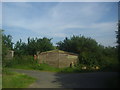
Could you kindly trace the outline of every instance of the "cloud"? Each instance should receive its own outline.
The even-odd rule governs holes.
[[[107,3],[65,3],[59,2],[61,3],[3,3],[3,25],[4,27],[8,27],[23,28],[24,30],[28,30],[32,32],[37,33],[42,36],[45,36],[57,38],[63,38],[67,36],[69,37],[72,34],[82,34],[88,36],[90,36],[102,42],[100,38],[100,36],[105,35],[105,33],[113,33],[114,36],[114,30],[116,30],[116,22],[114,21],[110,21],[104,16],[108,16],[106,15],[110,14],[112,6],[111,6]],[[24,32],[23,30],[20,31]]]
[[[120,0],[84,0],[86,1],[82,0],[5,0],[2,2],[118,2]]]

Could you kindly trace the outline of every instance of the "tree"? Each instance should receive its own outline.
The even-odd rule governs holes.
[[[61,50],[67,51],[70,52],[77,53],[79,55],[78,59],[79,57],[79,62],[80,64],[84,64],[89,66],[94,65],[100,65],[102,67],[112,66],[113,64],[116,65],[117,65],[117,57],[116,59],[117,55],[117,49],[114,47],[104,47],[104,46],[97,43],[96,40],[95,40],[91,38],[87,38],[83,36],[72,36],[71,38],[67,38],[67,36],[64,40],[57,43],[58,46],[57,47]]]
[[[15,43],[15,48],[14,49],[17,55],[24,55],[22,54],[27,55],[32,55],[37,54],[37,50],[38,51],[42,52],[52,50],[54,49],[54,47],[51,42],[51,39],[45,38],[47,37],[42,38],[38,38],[40,39],[36,38],[35,39],[33,38],[28,37],[28,42],[26,43],[22,42],[21,38],[19,42],[18,40],[16,44]]]
[[[64,40],[57,43],[59,49],[62,50],[75,53],[79,54],[79,63],[88,65],[97,64],[98,61],[101,61],[97,58],[100,57],[99,51],[98,44],[95,40],[91,38],[87,38],[83,36],[76,36],[72,35],[74,36],[69,39],[66,37]]]
[[[2,32],[2,54],[3,60],[6,54],[7,54],[8,50],[12,50],[13,48],[12,36],[10,35],[6,35],[3,33],[4,29]]]
[[[78,53],[78,54],[83,52],[84,51],[88,51],[95,52],[97,48],[97,46],[98,46],[96,41],[95,40],[90,38],[86,38],[83,36],[76,36],[72,35],[74,36],[69,39],[66,37],[64,40],[57,43],[57,47],[61,50],[68,51],[69,52]]]
[[[52,50],[54,49],[53,44],[51,42],[52,39],[49,39],[45,37],[41,39],[37,39],[37,50],[41,52]]]
[[[6,55],[8,54],[8,51],[13,49],[13,47],[12,36],[10,35],[5,35],[3,32],[5,30],[2,30],[2,64],[4,66],[8,65],[6,64],[9,63],[10,60],[6,59]]]
[[[24,55],[28,55],[27,50],[27,44],[21,41],[23,40],[19,39],[21,40],[17,41],[14,47],[15,55],[19,55],[17,56]]]
[[[5,46],[10,49],[14,49],[13,48],[12,36],[10,35],[4,35],[3,33],[2,37],[2,41]]]

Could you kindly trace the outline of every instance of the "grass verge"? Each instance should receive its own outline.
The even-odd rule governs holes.
[[[3,75],[2,80],[3,78],[2,83],[2,87],[5,88],[26,88],[32,83],[36,80],[35,78],[28,76],[27,75],[14,72],[11,72],[11,71],[7,69],[3,69]]]
[[[73,68],[69,67],[63,68],[58,68],[45,64],[36,64],[32,65],[34,64],[30,65],[32,64],[22,65],[23,64],[19,65],[15,65],[10,67],[10,68],[19,69],[32,70],[46,71],[56,72],[61,73],[61,72],[64,73],[77,73],[82,72],[80,73],[85,72],[96,72],[100,70],[86,70],[88,69],[84,70],[83,70],[77,67],[71,67]]]

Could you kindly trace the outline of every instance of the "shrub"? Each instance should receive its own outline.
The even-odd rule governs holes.
[[[9,60],[5,60],[8,61],[3,63],[5,63],[4,66],[7,67],[11,67],[15,65],[29,65],[29,64],[33,65],[37,63],[37,59],[36,62],[33,57],[34,56],[28,56],[30,55],[26,56],[15,56],[13,59]]]
[[[83,52],[81,53],[80,53],[78,57],[79,59],[79,63],[85,65],[91,66],[99,64],[98,63],[98,58],[96,54],[95,53],[87,52]]]

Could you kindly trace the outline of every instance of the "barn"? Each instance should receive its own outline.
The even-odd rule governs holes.
[[[8,50],[7,55],[6,53],[5,59],[12,59],[14,56],[14,51],[12,50]]]
[[[78,59],[78,55],[73,53],[67,52],[60,50],[50,50],[52,51],[48,51],[40,53],[38,51],[37,55],[38,61],[41,65],[41,63],[45,63],[51,66],[58,67],[59,68],[70,67],[72,64],[72,66],[77,63]]]

